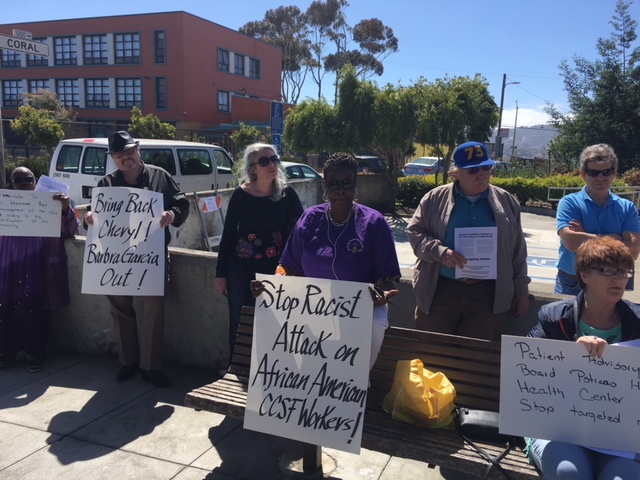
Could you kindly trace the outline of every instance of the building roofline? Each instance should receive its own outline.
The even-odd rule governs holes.
[[[172,14],[181,14],[188,15],[206,22],[247,37],[274,48],[282,51],[281,47],[271,44],[265,41],[251,36],[218,23],[188,12],[178,10],[180,11],[152,12],[145,13],[123,14],[89,17],[69,18],[65,19],[45,20],[20,22],[16,22],[4,24],[0,24],[0,28],[5,27],[13,27],[16,25],[32,25],[48,23],[90,20],[105,19],[113,20],[115,18],[141,16],[163,15]]]

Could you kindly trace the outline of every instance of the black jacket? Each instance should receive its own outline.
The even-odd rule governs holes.
[[[584,292],[581,291],[575,298],[550,303],[542,306],[538,314],[539,320],[528,335],[530,337],[573,341],[577,340],[578,322],[584,303]],[[621,319],[622,327],[622,341],[640,338],[640,306],[626,300],[622,299],[616,304]]]

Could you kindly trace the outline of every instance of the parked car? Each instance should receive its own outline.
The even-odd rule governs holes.
[[[311,167],[305,164],[285,161],[286,162],[282,162],[282,167],[284,168],[286,175],[288,179],[298,179],[319,178],[323,177],[315,170]]]
[[[357,163],[358,173],[384,173],[387,171],[387,167],[385,161],[375,156],[356,156]]]
[[[404,165],[403,170],[405,176],[416,175],[425,175],[440,174],[444,173],[444,159],[440,159],[437,157],[420,157],[413,161]]]

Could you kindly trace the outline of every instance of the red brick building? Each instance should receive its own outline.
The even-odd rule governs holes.
[[[241,123],[269,126],[272,101],[280,101],[282,53],[281,49],[217,24],[185,12],[159,13],[0,25],[0,34],[11,36],[14,29],[32,33],[33,41],[46,42],[50,55],[46,57],[1,49],[0,82],[2,115],[5,120],[17,117],[21,94],[44,88],[56,92],[63,103],[73,108],[81,128],[88,130],[80,136],[104,136],[112,131],[115,125],[122,127],[128,124],[133,106],[138,105],[145,115],[152,113],[178,127],[178,136],[192,131],[211,139]],[[5,134],[11,135],[9,129],[5,121]]]

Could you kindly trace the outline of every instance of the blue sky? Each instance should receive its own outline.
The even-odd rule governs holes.
[[[503,126],[512,127],[515,121],[516,101],[518,106],[518,127],[543,123],[546,117],[542,111],[546,101],[552,102],[562,110],[566,110],[566,96],[558,67],[562,59],[571,59],[575,54],[591,59],[596,58],[596,42],[598,37],[609,37],[612,31],[610,21],[615,11],[615,0],[391,0],[352,0],[346,11],[348,23],[353,26],[362,19],[378,18],[393,29],[399,40],[399,51],[384,60],[385,72],[382,77],[373,77],[380,85],[399,82],[411,84],[422,75],[428,80],[450,76],[472,76],[479,72],[489,81],[491,93],[499,105],[504,72],[512,83],[505,88]],[[263,19],[266,10],[294,4],[305,10],[312,1],[241,0],[234,2],[215,0],[136,0],[103,3],[86,0],[31,0],[26,4],[16,1],[4,0],[0,14],[0,33],[11,35],[10,25],[14,23],[182,10],[236,30],[249,21]],[[315,85],[308,80],[302,97],[315,95]],[[640,21],[640,0],[630,8],[633,18]],[[332,78],[326,77],[322,90],[333,93]]]

